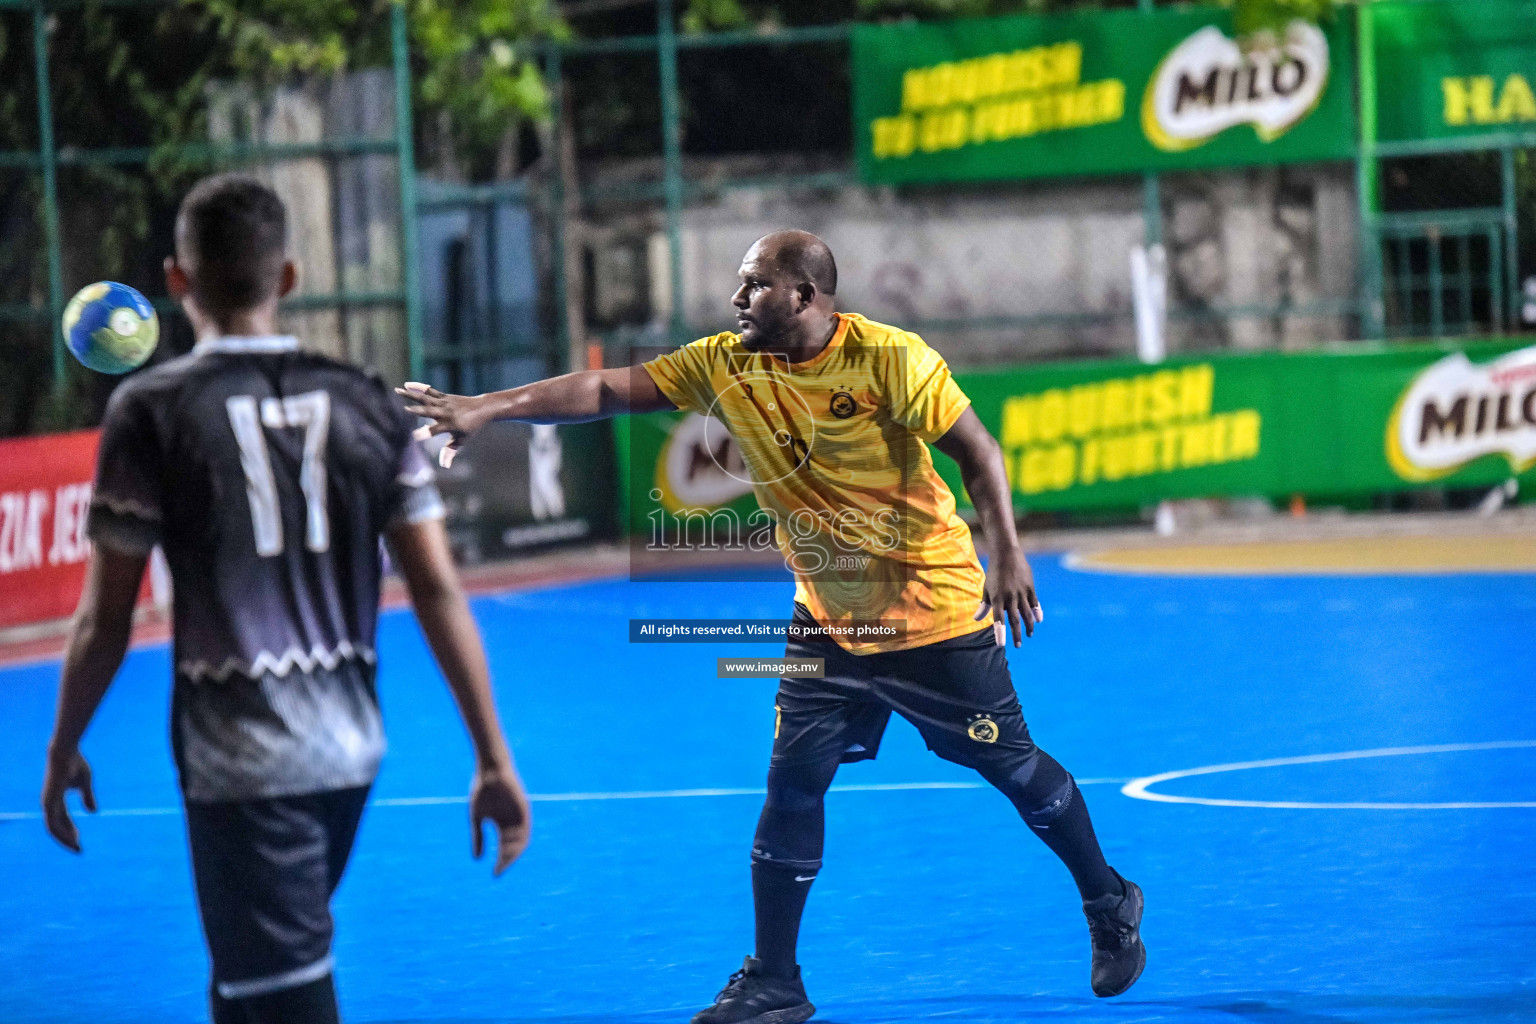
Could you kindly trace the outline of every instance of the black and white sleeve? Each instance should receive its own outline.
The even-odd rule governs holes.
[[[408,441],[401,455],[398,472],[393,482],[389,526],[405,523],[413,524],[425,521],[445,518],[446,510],[436,483],[436,474],[420,442],[413,439]]]
[[[102,426],[93,497],[90,508],[87,531],[92,541],[126,554],[147,554],[161,539],[163,520],[163,484],[161,446],[149,409],[134,397],[132,388],[122,387],[110,402]]]

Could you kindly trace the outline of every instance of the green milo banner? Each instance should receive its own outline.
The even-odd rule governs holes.
[[[1003,446],[1019,503],[1026,508],[1057,509],[1144,504],[1163,499],[1232,495],[1369,494],[1439,481],[1451,485],[1495,483],[1524,470],[1536,450],[1536,349],[1490,343],[1470,347],[1400,346],[1287,354],[1261,353],[1175,361],[1150,367],[1137,363],[1082,363],[964,376],[963,383],[977,411]],[[1513,350],[1533,374],[1524,378],[1505,357]],[[1528,386],[1504,391],[1511,373]]]
[[[1066,363],[956,375],[976,411],[1002,445],[1018,507],[1031,511],[1131,507],[1169,499],[1230,496],[1363,495],[1435,484],[1486,486],[1529,471],[1536,462],[1536,346],[1488,342],[1468,345],[1359,346],[1298,354],[1267,353],[1173,360],[1153,366],[1117,361]],[[634,418],[617,424],[630,532],[645,533],[659,516],[702,514],[730,506],[744,519],[756,507],[740,457],[720,428],[709,430],[702,415],[674,413]],[[965,496],[953,463],[937,453],[934,461],[962,502]]]
[[[1379,140],[1456,139],[1494,132],[1529,129],[1536,121],[1536,2],[1528,0],[1443,0],[1439,2],[1377,3],[1370,10],[1375,40]]]
[[[862,178],[875,183],[992,180],[1353,158],[1355,150],[1353,20],[1340,17],[1324,28],[1298,19],[1277,37],[1233,39],[1230,12],[1214,7],[1149,12],[1129,11],[855,27],[852,50],[856,150]]]

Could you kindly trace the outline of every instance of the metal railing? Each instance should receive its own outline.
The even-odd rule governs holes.
[[[0,153],[0,167],[40,173],[48,284],[46,309],[24,304],[0,304],[0,321],[51,319],[55,388],[67,380],[64,343],[58,322],[64,303],[57,171],[62,167],[144,165],[162,154],[208,165],[393,154],[399,164],[401,224],[401,289],[294,297],[285,308],[314,309],[393,304],[405,310],[408,361],[413,374],[420,374],[424,360],[416,225],[417,203],[410,100],[409,44],[404,6],[390,5],[391,59],[396,89],[394,135],[389,139],[343,138],[300,144],[250,145],[184,141],[153,147],[60,148],[55,140],[48,49],[48,20],[54,13],[84,6],[75,0],[0,0],[0,10],[31,13],[37,92],[38,149]],[[669,261],[670,320],[666,331],[673,342],[688,340],[680,251],[683,207],[691,199],[733,190],[771,187],[829,189],[859,185],[851,155],[846,169],[789,175],[688,178],[684,175],[677,67],[680,52],[739,47],[847,43],[851,25],[678,34],[674,0],[657,0],[657,31],[648,35],[538,43],[528,50],[540,59],[557,110],[563,98],[567,60],[607,54],[655,53],[659,72],[661,174],[657,180],[585,186],[574,197],[566,195],[565,149],[557,117],[546,191],[556,329],[562,353],[571,352],[566,265],[568,200],[584,205],[616,201],[662,202]],[[1172,319],[1316,314],[1359,316],[1363,335],[1377,338],[1385,333],[1386,272],[1382,242],[1397,229],[1381,206],[1381,161],[1396,157],[1488,151],[1500,152],[1503,189],[1498,329],[1518,323],[1518,224],[1514,153],[1521,148],[1536,148],[1536,131],[1514,131],[1465,139],[1384,143],[1376,140],[1374,32],[1370,5],[1358,9],[1359,126],[1356,178],[1362,237],[1358,295],[1300,306],[1284,304],[1170,309]],[[1103,323],[1126,318],[1126,313],[1043,312],[1032,315],[946,322],[943,327],[1019,328],[1075,322]],[[1156,173],[1141,176],[1143,235],[1148,245],[1162,240],[1161,181]],[[97,0],[105,6],[143,6],[165,0]],[[1157,0],[1138,0],[1142,10],[1153,10]],[[460,199],[476,202],[471,190]]]
[[[1387,334],[1385,295],[1389,283],[1382,260],[1383,242],[1399,235],[1403,220],[1383,211],[1381,201],[1381,161],[1399,157],[1498,151],[1501,156],[1502,189],[1499,315],[1493,325],[1499,333],[1519,323],[1518,253],[1519,236],[1514,153],[1523,148],[1536,148],[1536,131],[1512,131],[1467,138],[1402,142],[1377,142],[1374,23],[1368,3],[1339,16],[1359,17],[1357,40],[1359,127],[1356,180],[1361,232],[1357,291],[1354,295],[1309,303],[1169,308],[1172,320],[1310,315],[1357,316],[1362,336],[1377,339]],[[676,344],[690,339],[685,322],[680,252],[681,212],[686,200],[729,191],[769,187],[814,189],[859,186],[850,153],[848,169],[776,176],[711,177],[692,181],[683,174],[675,87],[677,58],[682,50],[846,42],[851,36],[850,24],[680,35],[673,31],[673,0],[658,0],[655,34],[543,44],[544,68],[559,101],[565,62],[572,58],[609,54],[655,52],[660,72],[662,165],[660,179],[583,186],[577,199],[582,203],[661,201],[665,206],[665,229],[669,251],[670,339]],[[556,287],[561,347],[568,350],[571,340],[566,311],[564,187],[563,148],[557,134],[554,145],[558,170],[551,177]],[[1128,320],[1129,310],[1122,313],[1047,311],[1032,315],[945,322],[943,327],[1022,328]],[[1163,241],[1162,182],[1155,171],[1141,178],[1143,235],[1148,246]],[[1155,10],[1158,0],[1137,0],[1141,11]]]

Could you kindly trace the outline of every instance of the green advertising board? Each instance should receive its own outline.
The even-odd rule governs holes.
[[[1467,346],[1402,346],[1220,356],[1148,366],[1132,362],[1077,363],[963,376],[963,383],[978,413],[1002,443],[1020,505],[1040,509],[1133,506],[1159,500],[1231,495],[1370,494],[1440,482],[1452,487],[1495,483],[1524,470],[1535,449],[1499,447],[1522,422],[1519,391],[1499,406],[1500,383],[1483,378],[1512,372],[1499,358],[1516,351],[1519,365],[1536,364],[1536,351],[1504,342]],[[1536,446],[1535,397],[1524,430]]]
[[[1295,354],[1266,353],[1172,360],[1155,366],[1123,361],[1065,363],[956,375],[981,419],[1000,441],[1020,509],[1053,510],[1136,507],[1171,499],[1230,496],[1367,495],[1432,484],[1467,487],[1493,484],[1529,471],[1536,462],[1536,348],[1490,342],[1467,345],[1364,346]],[[741,474],[729,472],[733,454],[707,442],[702,416],[658,413],[617,423],[631,532],[644,532],[655,516],[733,507],[743,520],[757,504]],[[934,461],[962,502],[965,495],[953,463],[939,455]]]
[[[1377,3],[1372,7],[1377,67],[1378,138],[1383,141],[1456,138],[1536,128],[1536,0],[1438,0],[1434,2]]]
[[[874,183],[994,180],[1184,168],[1348,159],[1355,153],[1353,20],[1340,17],[1322,28],[1300,20],[1266,43],[1232,38],[1230,12],[1217,7],[1144,12],[1130,11],[856,26],[852,49],[856,148],[861,177]]]

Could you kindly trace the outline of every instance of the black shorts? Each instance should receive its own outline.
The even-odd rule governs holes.
[[[300,796],[186,805],[189,840],[199,906],[213,965],[213,980],[218,993],[226,999],[248,998],[305,984],[330,974],[333,925],[329,903],[345,868],[370,788],[361,787]]]
[[[973,768],[987,776],[1008,775],[1023,765],[1035,752],[1008,669],[1005,652],[989,623],[975,633],[907,650],[856,656],[828,639],[790,640],[785,658],[823,658],[826,678],[783,678],[777,695],[773,765],[859,761],[874,758],[892,710],[917,727],[929,748],[943,758]],[[796,603],[794,621],[803,625],[815,625],[807,608]]]

